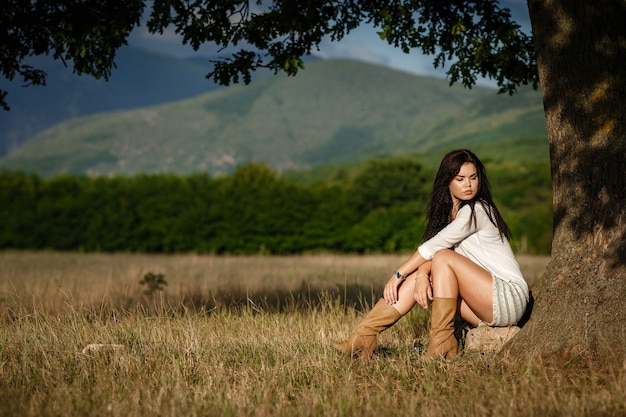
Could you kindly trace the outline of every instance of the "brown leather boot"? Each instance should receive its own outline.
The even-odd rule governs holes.
[[[458,298],[443,298],[435,297],[432,302],[431,325],[429,336],[429,342],[428,351],[423,355],[427,358],[441,357],[447,359],[453,359],[457,356],[458,342],[455,337],[454,332],[454,325],[458,302]]]
[[[384,299],[380,299],[378,302],[356,328],[346,342],[337,343],[333,343],[336,348],[341,351],[352,356],[358,355],[360,359],[369,359],[372,355],[376,347],[376,338],[379,333],[395,324],[402,316],[394,307],[386,303]]]

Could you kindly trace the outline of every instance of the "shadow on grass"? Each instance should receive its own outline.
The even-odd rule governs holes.
[[[110,306],[113,311],[135,312],[139,310],[148,315],[207,314],[227,310],[233,313],[284,313],[305,312],[325,310],[342,310],[355,309],[359,311],[370,309],[382,295],[382,287],[378,288],[355,284],[330,286],[326,287],[312,287],[303,282],[299,289],[290,291],[278,289],[274,290],[252,291],[244,289],[233,288],[220,291],[211,291],[207,293],[196,291],[176,296],[169,296],[166,291],[135,297],[129,297],[120,304]]]

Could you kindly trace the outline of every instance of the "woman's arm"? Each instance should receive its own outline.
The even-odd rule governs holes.
[[[421,307],[426,308],[428,307],[428,300],[433,300],[433,296],[432,283],[430,275],[431,271],[431,261],[427,261],[418,268],[418,269],[411,277],[414,281],[414,293],[413,295],[415,300]]]
[[[421,254],[429,261],[439,250],[452,248],[472,234],[478,231],[484,223],[482,218],[487,217],[481,205],[477,203],[475,209],[477,220],[476,224],[471,221],[472,209],[470,205],[466,205],[461,208],[454,219],[448,225],[427,241],[422,243],[418,249]]]
[[[472,210],[470,206],[466,205],[461,208],[457,214],[456,218],[432,238],[422,244],[409,259],[404,262],[397,270],[403,276],[408,276],[418,270],[419,267],[426,262],[431,260],[435,253],[440,250],[451,248],[459,242],[477,231],[483,223],[486,216],[483,206],[477,203],[476,210],[478,218],[475,226],[470,220]],[[385,285],[384,294],[385,301],[389,304],[393,304],[397,302],[398,296],[398,288],[402,281],[393,274]]]

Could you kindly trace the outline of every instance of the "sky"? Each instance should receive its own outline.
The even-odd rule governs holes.
[[[432,62],[433,57],[423,55],[419,50],[412,51],[408,54],[403,53],[400,49],[389,45],[378,37],[375,28],[363,25],[350,33],[340,41],[332,42],[328,39],[323,41],[320,45],[320,50],[314,53],[319,57],[325,59],[352,59],[375,64],[418,75],[435,76],[445,79],[445,70],[441,68],[435,69]],[[183,58],[196,54],[201,55],[213,55],[217,49],[208,46],[197,52],[190,47],[182,44],[181,38],[172,31],[168,31],[162,35],[154,35],[150,34],[144,24],[133,31],[129,39],[129,45]],[[499,3],[510,10],[513,17],[525,33],[530,33],[530,22],[526,0],[503,0]],[[479,84],[488,85],[496,85],[490,80],[479,80]]]

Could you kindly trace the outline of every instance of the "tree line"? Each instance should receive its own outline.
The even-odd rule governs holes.
[[[189,252],[223,254],[295,254],[311,252],[362,253],[412,251],[419,245],[425,225],[425,213],[434,174],[413,157],[372,159],[356,172],[313,183],[291,181],[263,164],[251,164],[239,167],[232,175],[214,177],[204,174],[181,176],[169,174],[147,174],[135,176],[95,177],[66,176],[47,178],[21,172],[0,171],[0,249],[170,253]],[[534,254],[549,254],[552,233],[550,176],[547,163],[523,163],[506,165],[487,164],[495,199],[513,233],[512,244],[516,251]]]

